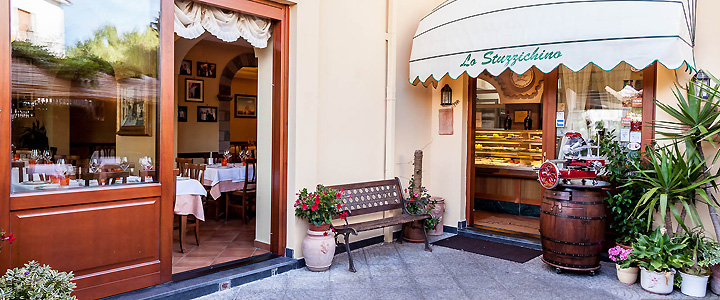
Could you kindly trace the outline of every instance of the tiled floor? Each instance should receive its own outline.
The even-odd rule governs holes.
[[[247,225],[243,224],[241,220],[231,220],[226,223],[209,220],[200,223],[200,246],[196,246],[194,234],[194,228],[187,226],[191,229],[186,233],[186,240],[184,244],[184,253],[180,253],[180,249],[177,229],[174,233],[173,258],[173,273],[177,273],[199,268],[267,253],[267,251],[254,247],[255,229],[255,219],[252,219]]]
[[[480,210],[473,211],[474,217],[474,225],[478,225],[484,227],[503,230],[511,232],[515,232],[539,238],[539,219],[537,218],[512,215],[499,213],[488,212]]]

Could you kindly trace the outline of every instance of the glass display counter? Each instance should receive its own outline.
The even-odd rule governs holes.
[[[475,135],[475,164],[478,166],[494,166],[517,167],[524,169],[530,170],[534,167],[538,167],[542,162],[542,130],[491,130],[477,129]]]

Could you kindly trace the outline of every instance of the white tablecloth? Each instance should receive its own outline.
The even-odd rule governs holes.
[[[210,194],[214,199],[218,199],[221,196],[222,192],[227,192],[240,190],[244,187],[245,175],[245,170],[247,167],[237,163],[235,166],[221,167],[218,165],[207,166],[204,177],[204,184],[211,187]],[[248,176],[254,177],[254,169],[250,168],[248,171]]]
[[[202,196],[207,196],[207,192],[202,184],[198,180],[190,179],[181,179],[176,181],[176,196],[174,209],[174,213],[180,215],[194,215],[199,220],[204,221],[204,211],[202,203]]]

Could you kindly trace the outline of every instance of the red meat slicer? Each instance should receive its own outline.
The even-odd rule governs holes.
[[[556,160],[547,160],[537,169],[538,179],[542,186],[547,189],[552,189],[556,187],[560,184],[564,185],[587,186],[599,187],[607,184],[597,180],[598,175],[605,164],[605,159],[599,155],[599,147],[591,145],[595,142],[593,140],[586,142],[579,132],[567,132],[563,139],[560,154],[560,159]],[[588,180],[592,181],[590,185],[586,184]],[[593,150],[595,150],[596,154],[592,154]]]

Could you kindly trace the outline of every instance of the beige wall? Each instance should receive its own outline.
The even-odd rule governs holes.
[[[256,141],[257,137],[257,118],[237,118],[234,116],[235,102],[234,95],[239,94],[257,96],[258,83],[257,79],[234,78],[231,85],[231,89],[233,96],[231,107],[231,123],[230,138],[231,142],[239,142]]]

